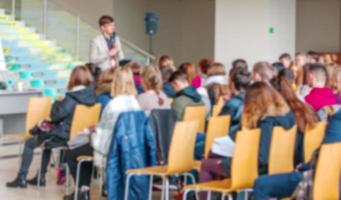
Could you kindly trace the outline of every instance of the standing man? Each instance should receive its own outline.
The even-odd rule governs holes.
[[[114,19],[110,16],[104,15],[99,19],[99,23],[100,29],[102,34],[98,35],[91,41],[90,46],[90,62],[99,67],[103,71],[109,68],[112,68],[118,66],[119,60],[123,60],[124,56],[122,49],[120,40],[116,33],[116,29]]]

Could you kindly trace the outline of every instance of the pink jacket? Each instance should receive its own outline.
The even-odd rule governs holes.
[[[306,103],[307,103],[313,107],[316,112],[320,110],[322,108],[326,106],[329,106],[337,104],[336,99],[335,97],[332,89],[325,87],[327,88],[313,88],[310,92],[305,98]]]

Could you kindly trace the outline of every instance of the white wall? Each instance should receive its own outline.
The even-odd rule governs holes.
[[[158,13],[160,17],[159,32],[154,38],[153,43],[154,49],[154,53],[158,56],[165,54],[173,57],[177,64],[187,61],[197,63],[199,59],[206,57],[213,58],[214,48],[214,0],[114,0],[114,15],[117,20],[118,30],[123,37],[136,44],[147,51],[149,46],[147,35],[144,32],[144,18],[145,12],[150,11]]]
[[[340,35],[341,37],[340,28],[340,12],[341,4],[340,0],[297,0],[297,46],[296,44],[297,51],[301,51],[303,52],[311,50],[318,51],[327,52],[340,51]]]
[[[216,0],[215,21],[215,60],[225,63],[229,66],[232,61],[237,58],[245,58],[252,66],[256,61],[264,60],[275,61],[281,52],[287,52],[293,54],[295,50],[295,36],[292,34],[295,33],[295,0],[236,0]],[[269,31],[270,26],[275,28],[275,33],[270,35]]]

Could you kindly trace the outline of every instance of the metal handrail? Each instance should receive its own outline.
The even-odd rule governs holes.
[[[144,55],[145,56],[154,60],[156,59],[156,57],[150,54],[136,45],[132,43],[121,37],[120,38],[120,39],[122,42],[123,43],[130,47],[131,48]]]
[[[132,50],[137,52],[141,54],[147,58],[147,63],[145,64],[150,64],[152,60],[153,61],[157,58],[155,56],[151,54],[124,38],[120,37],[122,43],[131,48]],[[76,59],[79,59],[80,39],[80,22],[81,22],[88,25],[93,28],[92,26],[85,22],[81,20],[80,16],[76,14],[69,10],[67,10],[68,13],[74,16],[76,16],[77,21],[76,28],[76,39],[75,43],[76,47]],[[47,11],[48,0],[43,0],[43,27],[43,34],[46,39],[47,37],[47,28],[48,24]],[[12,18],[15,19],[16,17],[15,9],[16,5],[16,0],[12,0],[11,13]],[[60,5],[59,5],[57,6],[64,7]],[[96,30],[95,27],[94,30]],[[53,2],[56,3],[58,2]]]

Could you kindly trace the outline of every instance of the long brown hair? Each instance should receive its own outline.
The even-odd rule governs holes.
[[[72,71],[68,84],[67,89],[70,90],[76,86],[81,86],[79,85],[88,86],[93,82],[93,78],[88,68],[84,66],[76,66]]]
[[[113,78],[115,69],[113,68],[111,68],[106,70],[101,73],[95,88],[96,95],[99,95],[105,93],[110,93],[111,91],[111,85]]]
[[[244,110],[242,118],[242,127],[245,128],[252,129],[257,128],[258,122],[263,118],[269,116],[283,115],[289,112],[290,110],[285,100],[275,89],[264,82],[256,82],[247,88],[244,104]]]
[[[195,66],[193,66],[195,65],[189,62],[186,62],[184,63],[179,66],[179,70],[183,70],[187,75],[187,77],[189,84],[191,84],[196,75],[197,75]]]
[[[293,112],[296,118],[298,127],[301,132],[304,132],[305,128],[313,128],[318,121],[317,117],[315,113],[310,107],[300,100],[298,98],[291,85],[289,80],[288,79],[285,75],[285,71],[281,71],[278,76],[276,80],[277,85],[276,89],[279,91],[286,101]]]

